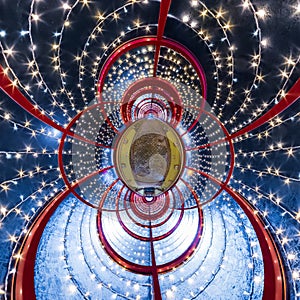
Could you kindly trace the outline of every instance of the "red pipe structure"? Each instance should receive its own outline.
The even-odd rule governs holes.
[[[116,252],[116,250],[111,246],[106,237],[104,231],[102,223],[102,214],[103,214],[101,209],[104,205],[105,197],[102,197],[99,207],[99,212],[97,218],[99,236],[105,250],[117,263],[135,273],[147,275],[153,274],[153,265],[149,266],[141,265],[132,262],[124,258]],[[180,256],[173,260],[165,264],[159,265],[155,265],[155,272],[160,273],[164,273],[177,267],[187,260],[194,252],[201,239],[203,228],[203,222],[202,224],[203,217],[203,213],[200,207],[200,202],[196,193],[193,191],[191,192],[199,205],[197,206],[199,218],[198,220],[197,231],[193,240],[191,244]],[[152,241],[154,241],[154,237]],[[151,244],[151,238],[150,241]]]
[[[198,170],[195,170],[221,186],[228,194],[234,198],[244,211],[250,220],[255,230],[259,240],[263,255],[265,272],[263,299],[267,300],[272,299],[277,300],[286,299],[286,287],[285,276],[282,262],[270,233],[266,230],[263,222],[254,209],[241,195],[234,191],[227,185],[208,175]],[[50,217],[64,198],[77,187],[79,183],[70,186],[56,197],[42,212],[32,225],[21,246],[20,252],[22,259],[16,262],[16,267],[17,271],[13,277],[11,299],[15,299],[19,300],[26,299],[35,299],[34,286],[34,262],[39,241],[43,231]],[[300,95],[300,78],[283,99],[270,110],[251,124],[226,138],[231,140],[255,129],[269,121],[299,99]],[[27,111],[40,120],[51,126],[63,132],[64,136],[68,135],[68,129],[64,129],[60,127],[50,119],[37,111],[31,103],[14,87],[1,68],[0,78],[1,89],[5,92],[16,102]],[[162,272],[166,271],[166,266],[156,266],[158,272]],[[136,271],[144,273],[146,270],[142,267],[136,266]],[[127,264],[120,257],[116,256],[115,260]],[[83,182],[95,174],[91,174],[79,181]],[[151,274],[154,270],[148,270]],[[62,164],[60,155],[60,165]],[[192,254],[188,253],[188,257]],[[156,294],[158,290],[156,286]]]
[[[126,226],[124,222],[123,222],[118,209],[120,195],[122,191],[122,189],[121,189],[118,195],[116,202],[116,212],[118,220],[125,232],[136,239],[149,242],[150,241],[158,241],[164,239],[170,235],[177,229],[181,222],[183,218],[184,212],[184,205],[183,200],[181,207],[180,211],[181,211],[178,219],[176,223],[170,230],[163,234],[159,236],[157,236],[151,239],[150,237],[146,237],[139,235],[135,233]],[[151,223],[151,217],[149,212],[149,216],[148,218]],[[149,211],[151,203],[148,203]],[[150,224],[149,226],[151,229],[153,228]],[[161,223],[164,224],[165,222]]]
[[[128,87],[124,94],[122,98],[120,107],[120,111],[122,118],[125,123],[131,121],[131,111],[134,104],[137,99],[142,96],[148,94],[157,94],[163,97],[166,102],[168,103],[173,114],[172,119],[176,126],[180,121],[182,116],[182,111],[183,107],[182,100],[178,92],[173,85],[168,82],[168,81],[161,78],[153,78],[149,77],[151,78],[146,78],[136,81]]]
[[[165,219],[158,223],[154,223],[153,225],[153,217],[152,217],[148,215],[147,218],[143,215],[139,216],[136,212],[135,210],[135,206],[130,205],[130,207],[135,215],[138,217],[140,217],[141,220],[145,221],[145,219],[150,221],[151,220],[152,221],[151,228],[153,228],[161,226],[167,222],[172,216],[173,213],[175,209],[174,193],[171,189],[171,192],[173,196],[173,204],[171,208],[171,210],[169,214]],[[140,222],[135,219],[134,218],[129,212],[128,201],[131,205],[132,196],[131,195],[132,192],[128,192],[130,191],[128,190],[124,198],[124,203],[125,211],[130,220],[136,225],[140,227],[147,228],[151,227],[150,226],[150,225],[143,223]],[[127,195],[130,193],[130,196]]]

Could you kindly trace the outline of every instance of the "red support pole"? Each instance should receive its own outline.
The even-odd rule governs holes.
[[[159,16],[157,33],[156,48],[154,59],[153,77],[156,77],[157,68],[158,64],[161,42],[163,35],[167,18],[168,13],[170,8],[171,2],[171,0],[161,0]]]
[[[159,285],[158,271],[156,263],[155,254],[154,244],[152,231],[151,224],[151,220],[150,222],[150,241],[151,257],[152,271],[153,287],[154,299],[157,300],[162,300],[161,294],[160,283]]]

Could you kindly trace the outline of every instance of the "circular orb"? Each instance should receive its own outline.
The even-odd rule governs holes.
[[[121,134],[118,138],[114,158],[114,164],[120,178],[129,189],[142,196],[151,197],[157,196],[169,190],[177,181],[181,173],[185,159],[182,141],[176,131],[170,125],[163,121],[152,117],[148,117],[136,121],[130,124]]]

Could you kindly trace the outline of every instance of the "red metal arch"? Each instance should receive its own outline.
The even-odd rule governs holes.
[[[98,81],[98,87],[99,101],[101,101],[101,94],[103,90],[104,82],[107,74],[114,63],[119,57],[129,51],[138,47],[149,45],[155,45],[157,42],[157,36],[144,36],[129,41],[118,47],[109,57],[105,62],[100,72],[100,75]],[[189,61],[195,70],[197,74],[200,81],[202,92],[202,97],[206,100],[207,94],[207,85],[206,78],[204,70],[199,62],[195,56],[184,46],[178,42],[168,38],[163,37],[160,42],[161,46],[164,46],[173,50],[179,53]]]

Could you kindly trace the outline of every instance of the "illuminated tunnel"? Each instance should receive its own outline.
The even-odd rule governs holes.
[[[240,0],[207,1],[135,0],[122,1],[70,0],[32,0],[28,1],[2,0],[0,4],[0,165],[0,297],[5,300],[64,299],[126,299],[143,300],[178,299],[229,300],[252,299],[275,300],[300,299],[300,130],[299,126],[300,68],[300,2],[272,0],[264,1]]]

